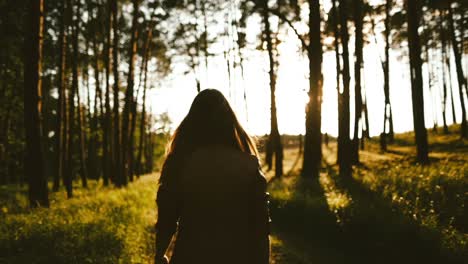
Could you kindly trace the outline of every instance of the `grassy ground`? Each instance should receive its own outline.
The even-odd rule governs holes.
[[[345,181],[337,175],[338,168],[336,164],[336,146],[335,141],[324,147],[324,162],[320,180],[298,178],[299,167],[293,168],[289,176],[279,180],[271,180],[270,189],[272,197],[272,216],[274,223],[274,233],[287,244],[289,248],[295,248],[297,252],[302,252],[302,260],[279,263],[468,263],[468,212],[466,208],[468,200],[468,142],[459,139],[458,134],[442,135],[430,133],[429,138],[432,151],[430,155],[431,162],[430,166],[421,166],[414,161],[413,134],[397,135],[395,142],[386,153],[380,153],[377,139],[373,139],[360,154],[360,165],[354,167],[353,181]],[[290,158],[286,163],[292,164],[296,162],[296,154],[290,153],[285,156]]]
[[[3,199],[0,207],[3,213],[0,214],[0,263],[149,263],[152,258],[154,234],[155,210],[155,197],[156,175],[151,175],[142,178],[124,189],[103,188],[91,180],[92,186],[86,191],[77,186],[74,199],[66,200],[64,192],[51,194],[51,209],[39,209],[32,211],[20,206],[14,210],[10,209],[11,199],[7,204]],[[9,192],[8,188],[3,188],[0,192],[2,196]]]
[[[367,143],[365,151],[361,151],[361,165],[354,167],[354,180],[344,182],[337,174],[335,142],[324,148],[324,161],[320,179],[302,179],[299,175],[301,161],[296,149],[287,149],[285,157],[285,177],[270,182],[272,224],[272,264],[324,263],[465,263],[468,259],[467,232],[468,148],[467,142],[459,140],[457,135],[430,135],[431,149],[431,165],[422,167],[413,161],[414,151],[410,134],[399,135],[387,153],[381,153],[376,142]],[[51,208],[31,210],[27,208],[25,188],[14,186],[0,186],[0,263],[151,263],[154,252],[154,224],[156,220],[155,199],[157,173],[143,177],[124,189],[104,188],[95,182],[86,190],[76,186],[75,197],[66,201],[64,191],[51,194]]]

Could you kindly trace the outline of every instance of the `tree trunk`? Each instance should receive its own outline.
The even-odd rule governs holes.
[[[131,157],[133,154],[133,149],[131,137],[134,137],[131,133],[130,125],[130,121],[135,118],[132,115],[133,111],[132,111],[134,103],[134,69],[135,59],[137,52],[138,30],[137,30],[139,2],[138,0],[132,0],[133,6],[133,17],[132,22],[130,46],[129,51],[129,66],[127,82],[127,88],[126,92],[124,109],[123,113],[122,132],[122,165],[121,170],[123,182],[123,186],[127,184],[127,179],[133,180],[133,176],[131,171],[129,171],[131,161]]]
[[[385,37],[385,59],[383,67],[384,73],[384,94],[385,98],[384,105],[384,117],[383,132],[381,135],[381,142],[382,150],[386,151],[387,147],[387,136],[390,141],[393,141],[394,137],[393,126],[393,122],[389,91],[390,85],[390,58],[389,54],[390,46],[391,19],[390,13],[392,6],[392,0],[386,0],[385,9],[385,29],[384,33]],[[388,132],[386,131],[388,127]]]
[[[339,171],[340,177],[347,179],[351,178],[351,159],[350,122],[350,74],[349,55],[348,44],[349,40],[347,23],[348,21],[346,4],[344,0],[340,0],[339,11],[340,22],[341,28],[340,26],[343,54],[342,53],[343,63],[343,90],[341,95],[342,107],[340,112],[338,113],[339,117],[339,128],[338,147],[340,155],[339,158]]]
[[[87,13],[88,15],[86,23],[92,27],[90,30],[92,31],[93,39],[91,39],[92,43],[90,43],[90,37],[85,37],[85,51],[83,59],[83,77],[86,83],[86,99],[87,103],[86,114],[86,119],[83,114],[82,127],[84,141],[87,146],[86,160],[87,174],[90,179],[97,179],[98,175],[97,162],[98,157],[97,150],[97,127],[96,120],[94,117],[96,113],[96,100],[94,100],[94,107],[91,107],[91,92],[89,70],[90,61],[90,57],[88,53],[90,48],[90,44],[93,45],[93,51],[95,51],[94,46],[96,35],[96,31],[94,25],[91,25],[91,21],[93,18],[93,5],[88,5]],[[95,99],[98,92],[99,84],[95,82]],[[87,127],[89,128],[89,133],[85,132]],[[94,54],[94,57],[97,57],[97,54]]]
[[[122,166],[121,137],[120,128],[119,105],[119,72],[118,68],[119,64],[118,59],[119,43],[118,20],[118,7],[117,0],[111,0],[111,7],[113,27],[113,47],[112,51],[114,84],[113,85],[113,94],[114,98],[113,111],[114,124],[113,129],[114,133],[113,138],[113,164],[112,169],[113,173],[113,177],[115,177],[115,183],[117,187],[120,187],[127,184],[122,174]]]
[[[150,58],[151,50],[152,35],[154,26],[154,19],[147,30],[147,34],[145,44],[143,51],[143,57],[144,61],[142,70],[143,72],[143,93],[142,102],[141,119],[139,125],[139,142],[137,156],[137,175],[139,176],[145,172],[142,160],[143,159],[145,139],[146,133],[145,134],[146,114],[146,104],[147,84],[148,62]]]
[[[31,207],[43,206],[48,207],[49,203],[46,177],[44,173],[44,165],[41,144],[41,119],[40,115],[41,109],[41,90],[42,50],[44,11],[43,0],[29,2],[26,28],[25,45],[24,78],[24,112],[25,134],[26,151],[25,162],[25,175],[28,180],[29,188],[29,200]]]
[[[93,175],[95,179],[99,179],[103,165],[99,166],[97,161],[99,160],[99,156],[98,152],[100,145],[100,137],[99,128],[100,122],[104,114],[102,100],[102,93],[100,79],[100,69],[99,65],[100,55],[100,50],[98,44],[97,36],[98,30],[94,29],[95,30],[92,42],[92,47],[94,55],[92,63],[94,68],[95,90],[94,103],[94,113],[92,117],[90,122],[91,134],[91,139],[93,148],[89,147],[89,152],[88,157],[90,166],[89,171],[90,169],[93,178]],[[99,15],[100,5],[99,7],[98,5],[95,18],[96,20]],[[89,12],[93,14],[92,8]],[[97,106],[99,101],[99,107]],[[96,24],[93,26],[97,26]]]
[[[443,21],[442,16],[440,16],[439,23],[440,32],[441,46],[441,59],[442,57],[441,65],[442,71],[443,89],[442,110],[444,133],[447,134],[449,133],[447,122],[447,85],[446,70],[445,63],[447,59],[446,48],[446,38],[443,25]]]
[[[277,116],[276,101],[275,93],[276,89],[276,82],[275,57],[273,49],[273,44],[272,35],[269,19],[269,15],[267,3],[268,2],[264,1],[264,7],[262,11],[263,19],[265,30],[265,39],[267,44],[267,48],[269,61],[270,92],[271,108],[271,129],[267,145],[271,148],[269,151],[267,146],[267,152],[270,151],[272,156],[275,155],[275,177],[281,177],[283,174],[283,147],[281,143],[281,139],[278,128]]]
[[[432,103],[432,110],[433,128],[433,132],[437,134],[437,129],[438,125],[437,116],[436,106],[434,98],[434,95],[437,95],[433,83],[433,73],[431,55],[429,48],[430,43],[429,42],[429,37],[433,37],[431,36],[426,36],[426,38],[423,38],[422,42],[423,42],[422,46],[423,46],[426,60],[425,61],[427,65],[427,73],[428,87],[429,93]],[[422,28],[423,32],[427,32],[426,22],[425,19],[424,15],[421,16],[421,20]]]
[[[76,8],[76,12],[74,24],[73,45],[73,74],[74,90],[76,94],[77,100],[77,115],[78,129],[79,151],[80,173],[81,180],[83,188],[87,188],[87,182],[88,174],[86,164],[87,161],[85,151],[85,144],[84,125],[83,106],[81,103],[81,98],[78,83],[78,63],[79,47],[78,40],[80,31],[81,11],[81,0],[77,0]],[[87,49],[85,52],[85,57],[87,54]],[[82,77],[87,78],[87,75]],[[85,71],[82,72],[87,74]],[[87,67],[87,65],[84,66]]]
[[[206,9],[206,0],[201,2],[201,10],[204,21],[203,26],[203,31],[204,31],[202,35],[203,39],[202,40],[202,50],[204,54],[204,58],[205,68],[206,73],[208,73],[208,59],[209,55],[208,48],[208,25]]]
[[[80,93],[77,90],[77,103],[78,107],[77,112],[78,118],[78,132],[80,148],[79,150],[80,166],[80,175],[82,183],[82,188],[87,188],[87,183],[88,173],[86,165],[87,158],[86,160],[85,141],[84,128],[83,121],[84,117],[83,110],[84,106],[81,105]]]
[[[309,0],[309,31],[308,36],[309,40],[309,44],[307,48],[307,53],[309,61],[309,101],[306,107],[305,133],[303,166],[301,176],[312,178],[318,178],[321,165],[322,152],[321,145],[321,117],[322,87],[323,82],[322,73],[322,54],[321,31],[321,26],[320,3],[318,0]]]
[[[107,10],[108,14],[106,27],[106,36],[104,60],[105,66],[105,77],[106,81],[105,98],[105,112],[103,128],[103,182],[104,186],[107,186],[111,177],[113,178],[111,173],[112,155],[110,146],[111,144],[111,137],[110,133],[111,129],[111,118],[110,95],[110,76],[111,66],[110,62],[111,50],[111,37],[112,19],[112,15],[111,6],[112,0],[108,0],[108,6]]]
[[[332,0],[332,6],[331,11],[333,18],[333,22],[334,39],[335,37],[334,44],[335,52],[336,74],[336,87],[337,95],[338,103],[337,101],[338,109],[337,108],[339,114],[342,110],[342,102],[340,93],[341,87],[341,77],[342,73],[340,57],[340,45],[339,47],[340,39],[339,26],[338,22],[339,20],[337,6],[337,0]],[[339,147],[337,150],[337,162],[339,162],[339,159],[341,155],[341,150]],[[328,145],[328,135],[326,135],[327,139],[326,142],[327,147]]]
[[[466,108],[465,110],[464,95],[463,90],[466,85],[466,80],[464,76],[462,64],[462,56],[460,53],[458,42],[456,38],[455,33],[453,17],[453,12],[451,6],[452,1],[449,1],[448,6],[448,18],[449,32],[452,44],[453,53],[454,53],[456,67],[458,84],[459,88],[459,94],[462,112],[461,129],[461,138],[468,138],[467,123]]]
[[[421,9],[420,1],[416,0],[406,0],[407,13],[408,33],[409,51],[410,57],[411,79],[412,100],[413,108],[413,118],[416,144],[417,148],[417,160],[423,164],[429,162],[428,153],[427,132],[425,127],[424,112],[423,87],[422,76],[422,61],[420,56],[421,50],[419,35],[418,31],[420,18],[419,13]]]
[[[354,6],[355,40],[355,63],[354,67],[355,83],[355,111],[354,130],[354,134],[352,148],[353,153],[352,158],[353,158],[352,162],[355,164],[359,164],[359,125],[362,119],[362,104],[361,81],[361,72],[363,61],[363,23],[362,4],[362,0],[353,0]]]
[[[129,157],[128,163],[129,163],[128,167],[129,167],[128,171],[129,175],[129,181],[133,181],[135,173],[135,167],[134,160],[135,154],[134,156],[135,150],[134,146],[135,144],[135,132],[136,128],[137,110],[137,103],[138,97],[137,95],[133,101],[131,112],[132,110],[132,116],[130,129],[129,146]]]
[[[65,181],[65,184],[67,192],[67,197],[69,198],[73,197],[72,179],[74,171],[73,170],[73,154],[74,148],[73,139],[73,135],[75,132],[75,95],[78,90],[78,37],[78,33],[79,29],[78,25],[79,15],[78,17],[80,5],[78,0],[78,2],[76,14],[73,14],[74,21],[75,25],[73,26],[72,33],[72,46],[73,50],[71,59],[72,75],[72,83],[70,92],[69,97],[69,115],[68,113],[69,120],[69,124],[67,134],[68,141],[67,168],[67,173]],[[73,10],[73,4],[72,7]]]
[[[363,138],[366,137],[364,138],[370,139],[370,129],[368,113],[367,104],[367,97],[365,94],[365,103],[363,105],[363,109],[365,122],[365,126],[366,128],[364,132],[363,133]]]
[[[62,1],[60,21],[59,46],[58,76],[57,80],[58,82],[57,87],[58,91],[57,114],[57,119],[55,132],[56,136],[56,170],[54,174],[53,187],[53,191],[55,192],[59,190],[60,180],[63,176],[64,171],[63,171],[65,159],[64,158],[64,141],[65,127],[63,126],[64,122],[63,121],[65,113],[65,87],[66,79],[65,81],[66,61],[67,39],[65,28],[66,18],[66,9],[67,1]]]
[[[447,56],[446,63],[449,79],[448,77],[448,82],[450,90],[451,105],[452,119],[453,124],[457,124],[456,113],[455,108],[455,104],[453,94],[453,87],[451,78],[452,74],[450,62],[450,54],[449,49],[447,46],[446,52]]]

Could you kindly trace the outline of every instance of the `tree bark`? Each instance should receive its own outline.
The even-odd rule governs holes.
[[[87,183],[88,173],[86,164],[87,158],[86,160],[85,140],[83,120],[84,116],[83,111],[84,107],[81,103],[80,94],[78,90],[77,92],[77,103],[78,107],[77,112],[78,118],[78,133],[80,148],[79,147],[80,169],[80,174],[82,185],[83,188],[87,188]]]
[[[104,114],[102,102],[102,93],[100,79],[100,69],[99,65],[100,55],[100,48],[99,50],[97,35],[98,31],[97,27],[97,23],[95,22],[94,26],[92,43],[92,47],[94,55],[93,59],[92,64],[94,68],[95,90],[94,103],[94,113],[91,117],[90,124],[91,135],[90,144],[88,155],[91,178],[99,179],[103,165],[100,166],[96,164],[99,159],[98,151],[100,146],[100,137],[99,128],[100,122]],[[99,17],[100,7],[98,5],[96,12],[96,16],[92,16],[94,21]],[[90,9],[89,13],[93,15],[94,10]],[[97,106],[99,101],[99,107]]]
[[[304,153],[302,173],[301,173],[303,177],[313,178],[317,179],[319,176],[319,171],[321,167],[322,152],[321,145],[322,138],[321,131],[321,117],[322,87],[323,82],[322,73],[322,54],[321,31],[321,26],[320,3],[318,0],[309,0],[309,34],[308,32],[309,44],[307,47],[307,51],[309,62],[309,92],[308,90],[309,101],[306,107],[306,111],[304,149]]]
[[[423,164],[429,162],[428,153],[427,132],[425,127],[424,112],[423,87],[422,76],[422,61],[420,56],[421,52],[420,40],[418,32],[421,6],[419,0],[406,0],[408,31],[411,78],[412,101],[413,107],[413,118],[416,144],[417,148],[417,160]]]
[[[267,144],[271,149],[266,152],[271,151],[271,155],[275,157],[275,177],[281,177],[283,174],[283,147],[281,142],[281,138],[279,132],[277,118],[276,99],[275,95],[276,87],[276,80],[275,59],[272,36],[271,28],[269,18],[269,14],[268,10],[267,1],[264,1],[264,7],[262,10],[263,21],[265,29],[265,38],[267,45],[267,49],[269,61],[270,94],[271,108],[271,115],[270,119],[271,123],[271,129]]]
[[[115,183],[117,187],[122,187],[120,186],[126,185],[126,180],[122,174],[122,166],[121,137],[120,129],[119,100],[119,73],[118,68],[119,64],[118,59],[119,42],[118,21],[118,7],[117,0],[111,0],[111,7],[113,27],[113,47],[112,51],[113,65],[113,78],[114,76],[113,91],[114,101],[113,108],[113,117],[114,121],[113,128],[114,133],[113,136],[113,165],[112,167],[113,175],[115,178]]]
[[[426,59],[425,62],[427,66],[427,77],[429,94],[432,102],[432,109],[433,129],[433,133],[437,133],[438,122],[437,119],[437,113],[436,108],[435,110],[436,105],[434,101],[434,95],[436,95],[435,88],[433,84],[433,73],[431,55],[429,48],[430,43],[429,42],[429,37],[431,36],[425,36],[422,41],[422,45],[424,49],[424,54]],[[427,30],[425,18],[423,14],[421,17],[421,23],[423,32],[427,32]]]
[[[144,153],[144,149],[146,133],[145,134],[146,118],[146,106],[147,84],[148,62],[150,58],[153,29],[156,21],[152,20],[148,29],[147,30],[147,34],[144,48],[143,49],[143,56],[144,61],[143,66],[143,93],[142,102],[141,119],[139,125],[139,142],[136,163],[137,161],[137,175],[139,176],[145,172],[143,163],[142,161]]]
[[[462,112],[462,116],[460,133],[462,138],[468,138],[467,123],[467,119],[465,106],[464,99],[463,87],[466,87],[466,80],[464,76],[462,64],[462,56],[460,52],[458,42],[455,35],[455,31],[453,17],[453,11],[451,5],[452,1],[449,1],[448,6],[448,18],[449,32],[452,44],[453,53],[454,53],[458,84],[459,88],[459,93],[460,101]]]
[[[451,105],[452,119],[453,124],[457,124],[457,120],[456,116],[455,105],[453,94],[453,85],[451,79],[452,73],[450,61],[450,55],[447,55],[446,63],[449,79],[448,77],[448,82],[450,90]],[[446,54],[450,54],[449,49],[447,44],[446,53]]]
[[[442,15],[441,14],[439,21],[440,36],[441,42],[441,57],[442,61],[441,62],[443,86],[442,110],[443,123],[444,131],[445,134],[448,134],[449,131],[447,123],[447,85],[446,70],[446,66],[445,64],[447,59],[446,48],[446,38],[444,30],[443,23]]]
[[[354,12],[355,34],[355,62],[354,66],[355,84],[355,111],[354,130],[354,134],[352,148],[353,154],[352,156],[354,165],[359,163],[359,125],[362,120],[362,104],[361,81],[361,72],[363,61],[363,23],[362,4],[362,0],[353,0],[354,6]]]
[[[44,164],[41,145],[41,90],[42,52],[44,9],[43,0],[33,1],[28,5],[27,25],[26,25],[24,69],[24,115],[26,148],[25,165],[25,171],[29,186],[29,201],[31,207],[43,206],[48,207],[49,203],[46,177],[44,173]]]
[[[335,52],[336,74],[336,85],[337,97],[338,103],[337,101],[338,108],[337,110],[339,114],[342,110],[341,90],[341,79],[342,71],[341,67],[340,50],[340,40],[339,23],[339,19],[337,7],[337,0],[332,0],[332,6],[331,11],[333,18],[333,22],[334,39],[335,37],[334,44]],[[337,150],[337,162],[339,162],[340,154],[341,150],[339,147]],[[328,140],[326,140],[326,144],[328,147]]]
[[[130,123],[134,116],[132,116],[134,104],[134,67],[137,50],[138,30],[137,30],[139,2],[138,0],[132,0],[133,6],[133,15],[131,31],[131,36],[129,52],[129,66],[127,82],[127,87],[123,114],[122,131],[122,166],[121,170],[123,182],[123,186],[127,184],[127,179],[133,180],[133,176],[130,170],[130,165],[133,154],[132,138],[134,136],[131,132],[131,127]]]
[[[64,146],[65,142],[64,138],[65,130],[64,122],[65,108],[65,83],[66,61],[67,39],[65,28],[66,28],[66,15],[67,1],[61,1],[62,6],[61,7],[60,26],[59,41],[59,53],[57,86],[58,92],[57,113],[56,130],[55,128],[56,140],[56,164],[57,166],[54,174],[53,187],[53,191],[58,191],[60,186],[60,179],[63,178],[64,171],[63,169],[65,164],[64,151]]]
[[[106,86],[105,91],[105,111],[103,131],[103,182],[104,186],[107,186],[110,178],[114,179],[111,173],[112,156],[111,149],[111,137],[110,133],[112,124],[111,122],[112,116],[110,104],[110,76],[111,66],[110,62],[111,50],[111,39],[112,17],[112,13],[111,8],[112,0],[108,0],[108,6],[107,10],[108,14],[106,25],[106,33],[105,52],[104,57]]]
[[[391,108],[390,95],[390,58],[389,54],[390,46],[391,19],[390,13],[392,6],[392,0],[386,0],[385,9],[385,29],[384,33],[385,37],[385,60],[383,65],[384,75],[384,94],[385,98],[384,105],[384,120],[382,138],[381,140],[382,150],[386,151],[387,147],[387,137],[392,142],[394,138],[393,123],[392,112]],[[388,127],[388,132],[386,131]]]
[[[72,83],[70,92],[68,106],[69,104],[69,115],[68,113],[69,124],[67,134],[68,143],[67,164],[67,172],[65,178],[65,185],[67,192],[67,197],[69,198],[73,197],[73,193],[72,180],[74,171],[73,170],[73,155],[74,147],[73,136],[75,129],[75,96],[77,92],[78,88],[78,55],[79,51],[78,42],[78,29],[79,11],[80,5],[78,0],[77,10],[74,12],[73,17],[75,25],[73,26],[72,33],[72,48],[73,48],[71,60],[72,74]],[[72,6],[71,6],[73,11],[73,4]]]
[[[343,52],[342,56],[343,60],[343,90],[341,94],[342,107],[340,112],[338,113],[339,119],[339,135],[338,139],[339,159],[339,171],[340,177],[347,179],[351,178],[351,159],[350,122],[350,76],[349,53],[348,45],[349,37],[347,24],[348,20],[347,13],[346,1],[340,0],[339,10],[341,38]]]

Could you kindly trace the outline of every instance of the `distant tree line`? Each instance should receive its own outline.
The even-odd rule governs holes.
[[[6,41],[2,43],[0,62],[2,71],[1,84],[2,103],[0,107],[1,119],[0,156],[0,184],[28,182],[31,206],[48,206],[48,180],[52,180],[52,191],[58,191],[63,185],[69,198],[73,196],[73,181],[80,179],[82,186],[86,188],[88,179],[102,180],[104,186],[111,184],[122,188],[135,177],[153,170],[156,150],[155,144],[166,144],[159,131],[154,129],[155,117],[148,109],[148,90],[156,85],[155,77],[164,78],[170,67],[170,59],[167,55],[167,47],[158,24],[166,17],[161,1],[133,1],[127,4],[116,0],[42,0],[29,3],[21,1],[4,1],[0,4],[1,14],[5,19],[1,19],[1,29]]]
[[[468,138],[466,119],[467,81],[463,61],[466,56],[467,15],[468,7],[466,1],[446,0],[383,0],[377,3],[360,0],[332,0],[328,2],[316,0],[242,0],[232,1],[210,0],[40,0],[30,4],[19,1],[0,1],[0,27],[2,38],[0,53],[0,184],[29,181],[31,205],[47,206],[47,181],[52,178],[54,192],[64,186],[69,197],[73,196],[73,181],[79,178],[84,187],[89,179],[102,179],[103,185],[125,186],[137,176],[152,170],[157,133],[154,129],[154,118],[147,109],[148,90],[172,71],[173,60],[186,66],[183,73],[193,77],[195,91],[208,88],[205,81],[210,68],[210,57],[221,56],[225,59],[229,98],[242,93],[247,113],[247,87],[235,90],[236,76],[240,75],[243,83],[247,48],[252,44],[267,57],[270,92],[271,130],[265,145],[265,160],[269,170],[275,168],[276,178],[283,174],[283,142],[277,121],[276,92],[280,37],[287,31],[292,31],[300,43],[301,52],[308,61],[308,100],[305,111],[305,133],[301,150],[303,156],[302,173],[303,177],[318,178],[322,162],[322,134],[321,130],[323,75],[322,61],[324,52],[334,51],[336,63],[336,86],[338,98],[338,161],[341,177],[351,179],[353,165],[359,164],[359,149],[364,147],[364,140],[369,137],[368,101],[363,80],[365,47],[372,42],[383,48],[380,60],[384,78],[382,90],[385,99],[381,103],[384,115],[380,141],[382,150],[386,151],[394,136],[391,98],[392,86],[390,75],[392,68],[390,52],[397,52],[409,63],[417,161],[428,164],[428,145],[425,116],[432,113],[435,130],[441,125],[437,119],[439,110],[442,114],[443,133],[448,133],[448,111],[455,123],[460,122],[460,137]],[[247,42],[248,20],[257,16],[261,30],[255,44]],[[437,106],[433,113],[424,112],[424,85]],[[458,95],[462,117],[456,118],[454,94]],[[211,48],[217,43],[222,43],[221,50]],[[350,115],[353,104],[354,118]]]
[[[378,41],[376,25],[383,25],[384,56],[380,58],[384,77],[383,94],[384,124],[380,139],[382,151],[386,151],[388,142],[394,142],[393,117],[390,96],[391,87],[390,78],[390,49],[399,52],[409,60],[415,141],[418,162],[425,164],[429,162],[428,154],[429,150],[425,121],[423,85],[428,85],[430,97],[434,99],[433,105],[442,104],[441,108],[433,107],[434,131],[440,125],[437,120],[438,111],[442,111],[443,133],[448,133],[447,111],[452,111],[452,123],[457,123],[453,93],[458,93],[459,102],[461,107],[460,138],[468,138],[466,121],[467,83],[462,60],[466,54],[467,36],[466,18],[468,7],[465,1],[383,0],[377,4],[361,0],[331,0],[331,9],[324,11],[324,4],[317,0],[302,1],[292,0],[271,1],[250,0],[240,7],[260,10],[264,25],[262,41],[266,42],[270,65],[271,107],[271,131],[266,149],[266,159],[269,169],[272,163],[271,155],[277,155],[275,177],[282,176],[282,148],[276,120],[275,91],[275,52],[270,43],[271,28],[268,21],[270,17],[276,17],[279,21],[279,27],[285,27],[294,32],[301,43],[302,49],[309,60],[309,99],[306,109],[302,175],[306,177],[317,178],[321,167],[321,147],[322,143],[321,122],[321,109],[323,80],[322,57],[323,51],[334,51],[336,55],[336,78],[338,98],[338,161],[341,177],[351,179],[353,165],[359,164],[359,148],[364,148],[364,139],[369,137],[369,123],[367,101],[362,79],[364,60],[363,54],[366,44]],[[350,116],[351,72],[351,58],[354,64],[354,120],[352,125]],[[307,25],[309,32],[300,32],[299,25]],[[324,44],[324,37],[332,37],[335,42]],[[354,54],[350,54],[349,48],[352,35]],[[452,83],[453,67],[456,71],[456,81]],[[423,76],[423,64],[427,67],[427,76]]]

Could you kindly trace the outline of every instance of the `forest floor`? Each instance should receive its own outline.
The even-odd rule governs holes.
[[[398,135],[387,153],[380,153],[377,138],[366,143],[366,150],[360,152],[361,164],[354,167],[353,180],[344,181],[337,176],[336,145],[333,141],[323,148],[324,156],[323,168],[319,179],[304,179],[299,176],[301,162],[297,149],[285,149],[285,174],[283,178],[270,180],[272,227],[271,231],[272,251],[272,264],[339,263],[465,263],[468,259],[468,213],[466,208],[468,199],[468,141],[459,139],[457,134],[442,135],[430,133],[431,165],[421,166],[414,161],[414,150],[411,133]],[[50,194],[52,208],[28,210],[25,187],[11,186],[0,186],[0,263],[151,263],[154,252],[154,225],[157,217],[155,203],[156,184],[158,173],[141,177],[124,189],[106,188],[92,180],[88,189],[83,189],[76,182],[74,198],[67,200],[64,191]],[[271,171],[266,174],[271,178]]]

